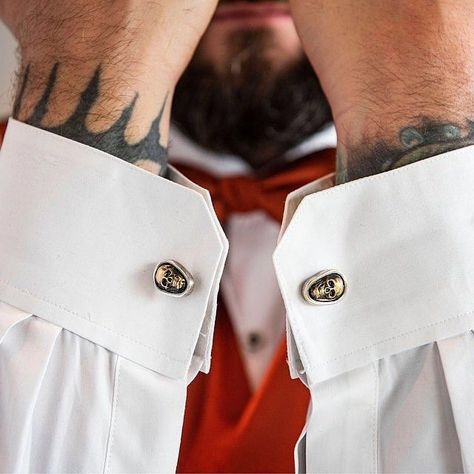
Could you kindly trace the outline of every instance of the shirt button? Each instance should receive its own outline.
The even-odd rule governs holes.
[[[171,296],[180,297],[187,295],[191,292],[194,286],[194,281],[192,275],[181,265],[175,261],[169,260],[161,263],[155,268],[154,275],[154,283],[157,289]]]
[[[260,333],[256,332],[252,332],[248,334],[246,344],[248,352],[253,353],[258,352],[264,345],[264,338]]]
[[[341,274],[333,270],[325,270],[327,271],[320,272],[306,280],[303,284],[302,289],[302,295],[305,301],[311,304],[321,304],[333,303],[339,300],[346,293],[346,282]]]

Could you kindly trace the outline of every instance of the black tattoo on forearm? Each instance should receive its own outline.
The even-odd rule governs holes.
[[[442,122],[423,117],[418,124],[404,127],[400,129],[398,140],[393,142],[382,140],[377,141],[372,145],[365,144],[355,147],[339,147],[337,154],[337,183],[341,183],[393,169],[452,150],[474,144],[474,122],[469,120],[462,124],[457,124],[449,122]]]
[[[167,149],[160,144],[160,126],[166,102],[165,100],[158,115],[153,121],[147,135],[137,143],[129,144],[125,136],[125,131],[133,113],[138,97],[137,92],[133,99],[123,110],[119,118],[105,131],[96,133],[89,130],[86,124],[86,120],[100,93],[101,71],[100,65],[95,71],[86,88],[82,92],[77,107],[69,118],[59,126],[48,127],[43,124],[43,119],[48,111],[51,95],[57,82],[59,69],[59,65],[57,62],[52,68],[42,95],[31,114],[23,122],[96,148],[116,156],[128,162],[142,166],[148,169],[154,169],[159,174],[164,175],[167,159]],[[13,117],[18,118],[22,108],[22,104],[28,84],[31,66],[27,66],[23,74],[20,87],[13,108]],[[151,162],[152,166],[147,166],[147,162]]]

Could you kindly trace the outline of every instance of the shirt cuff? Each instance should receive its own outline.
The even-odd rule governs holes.
[[[190,378],[190,370],[208,370],[218,287],[228,247],[227,242],[213,210],[208,192],[191,183],[171,167],[169,180],[152,174],[101,151],[11,119],[0,154],[0,300],[56,324],[143,366],[173,378]],[[156,264],[168,260],[177,261],[191,273],[195,282],[193,292],[181,298],[171,297],[155,288],[153,276]]]
[[[290,196],[280,242],[274,254],[275,267],[287,310],[289,326],[289,358],[293,376],[301,375],[311,385],[390,355],[470,330],[474,327],[474,184],[474,147],[471,146],[418,162],[402,168],[316,192],[318,187],[327,186],[331,179],[311,184]],[[311,305],[302,296],[303,283],[310,277],[324,270],[335,270],[345,277],[346,292],[343,298],[331,304]]]

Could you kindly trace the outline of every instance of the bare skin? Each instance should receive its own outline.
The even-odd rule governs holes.
[[[290,0],[296,25],[308,54],[331,105],[338,134],[338,181],[342,182],[381,172],[447,151],[474,143],[474,67],[474,4],[468,0]]]
[[[22,62],[14,111],[15,118],[101,149],[156,173],[163,173],[166,157],[171,101],[176,83],[191,57],[215,9],[217,0],[183,1],[167,0],[153,1],[131,0],[72,0],[65,2],[58,0],[0,0],[0,15],[19,41]]]
[[[289,0],[293,17],[305,50],[313,65],[331,105],[338,134],[338,181],[342,182],[383,171],[474,142],[472,99],[473,89],[474,3],[466,0]],[[170,106],[175,85],[212,17],[217,0],[178,2],[174,0],[144,2],[140,0],[72,0],[68,3],[57,0],[0,0],[0,14],[20,41],[23,66],[21,71],[15,113],[19,119],[104,149],[159,173],[165,160]],[[209,47],[208,56],[225,62],[226,55]],[[286,54],[298,54],[298,44],[293,40],[281,43],[291,45]],[[222,26],[216,26],[208,31],[221,36],[225,33]],[[294,40],[291,26],[285,22],[284,26]],[[205,42],[216,45],[208,35]]]

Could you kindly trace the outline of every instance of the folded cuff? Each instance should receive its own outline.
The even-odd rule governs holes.
[[[171,174],[175,182],[154,175],[101,151],[10,119],[0,156],[0,300],[54,323],[143,366],[173,378],[187,378],[192,361],[198,359],[200,369],[208,370],[210,341],[216,306],[217,290],[227,250],[227,243],[211,205],[207,191],[193,185],[172,169]],[[194,276],[195,285],[192,293],[182,298],[174,298],[155,289],[153,278],[154,266],[165,260],[176,260]]]
[[[304,371],[310,384],[324,380],[389,355],[464,332],[474,327],[474,153],[473,146],[451,152],[398,169],[314,193],[316,187],[309,185],[306,190],[313,193],[303,198],[300,191],[286,209],[293,216],[284,231],[274,256],[277,274],[287,311],[293,344],[290,351],[293,375]],[[343,275],[347,284],[346,293],[342,299],[330,305],[311,305],[301,296],[302,286],[306,279],[324,270],[335,270]]]

